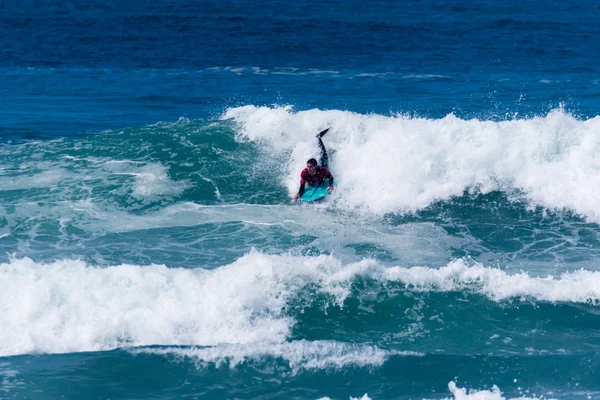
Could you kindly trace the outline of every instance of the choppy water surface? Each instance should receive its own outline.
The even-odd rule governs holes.
[[[600,399],[600,269],[597,259],[600,252],[600,135],[596,4],[463,4],[305,3],[288,5],[175,1],[111,6],[78,1],[65,4],[6,3],[0,26],[6,42],[0,53],[0,398],[117,398],[488,399],[529,398]],[[337,188],[322,204],[292,204],[304,162],[319,153],[313,134],[330,126],[325,139]]]

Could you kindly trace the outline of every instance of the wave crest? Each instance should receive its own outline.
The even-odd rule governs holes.
[[[290,107],[267,107],[245,106],[226,110],[222,119],[232,119],[238,123],[239,134],[249,140],[267,142],[277,151],[290,152],[290,159],[284,183],[292,194],[297,188],[299,173],[306,160],[319,152],[313,134],[326,127],[333,127],[324,140],[332,154],[331,167],[337,178],[336,205],[346,209],[359,209],[378,214],[422,209],[437,201],[463,195],[466,191],[487,193],[498,190],[513,194],[517,193],[531,205],[556,210],[569,209],[594,221],[600,221],[600,203],[595,188],[600,185],[600,117],[581,121],[560,109],[554,110],[544,117],[507,121],[463,120],[451,114],[441,119],[432,119],[402,116],[366,115],[337,110],[319,110],[295,111]]]
[[[399,283],[409,291],[458,291],[482,294],[495,301],[513,298],[531,298],[539,301],[599,304],[600,298],[600,272],[582,270],[560,276],[532,277],[525,273],[510,275],[502,270],[456,260],[439,269],[424,267],[385,267],[372,259],[346,264],[332,256],[309,257],[285,255],[269,255],[253,251],[233,263],[214,270],[170,268],[156,265],[148,266],[123,265],[105,268],[90,267],[83,262],[66,260],[43,265],[26,258],[0,264],[0,305],[0,356],[40,352],[56,353],[113,349],[124,346],[177,345],[212,346],[222,344],[247,344],[267,341],[281,343],[289,339],[298,314],[315,299],[315,294],[327,299],[327,305],[343,307],[346,299],[355,295],[353,284],[359,279],[370,279],[385,285],[391,282]]]

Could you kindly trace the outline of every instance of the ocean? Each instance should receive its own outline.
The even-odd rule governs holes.
[[[3,0],[0,11],[0,399],[457,399],[600,399],[600,39],[600,4],[593,1],[329,1],[278,2],[166,0],[120,2]],[[319,154],[315,133],[330,127],[324,140],[337,188],[322,203],[292,203],[306,160]]]

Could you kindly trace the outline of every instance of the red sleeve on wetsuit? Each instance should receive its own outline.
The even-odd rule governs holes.
[[[301,173],[300,187],[298,193],[301,197],[304,194],[306,181],[306,174],[308,174],[308,173],[307,169],[304,169]]]
[[[305,169],[301,172],[301,176],[300,185],[305,185],[308,179],[307,178],[308,171],[309,170]]]

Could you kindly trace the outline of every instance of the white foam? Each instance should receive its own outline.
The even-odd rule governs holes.
[[[507,400],[502,395],[502,393],[498,387],[499,386],[494,385],[490,391],[486,390],[468,390],[465,388],[458,388],[455,383],[456,382],[451,381],[448,385],[449,389],[454,396],[454,400]],[[520,397],[518,398],[510,398],[510,400],[538,400],[538,397]],[[451,400],[449,397],[444,400]]]
[[[36,160],[43,155],[46,148],[53,146],[48,153],[56,153],[60,141],[49,141],[47,142],[32,142],[14,147],[14,151],[21,157],[12,156],[14,162],[10,169],[5,170],[0,176],[0,191],[17,190],[40,188],[51,188],[58,197],[67,199],[92,194],[94,188],[98,189],[104,185],[111,188],[110,193],[132,198],[142,202],[154,201],[164,197],[177,196],[193,185],[189,179],[179,180],[172,180],[169,175],[169,167],[160,162],[130,160],[94,157],[75,157],[68,155],[61,155],[56,161]],[[0,150],[0,157],[6,152]]]
[[[13,260],[0,266],[0,356],[40,352],[56,353],[113,349],[124,346],[175,345],[215,346],[221,344],[284,343],[296,321],[284,312],[292,299],[296,299],[308,285],[328,297],[330,302],[341,306],[350,294],[352,282],[359,276],[382,282],[401,282],[414,291],[465,291],[483,294],[494,300],[525,297],[541,301],[589,303],[599,304],[600,298],[600,273],[581,270],[556,277],[531,277],[526,274],[510,275],[501,270],[457,260],[439,269],[420,267],[407,268],[399,267],[386,268],[372,259],[346,264],[332,256],[309,257],[285,255],[269,255],[253,251],[231,264],[213,270],[168,268],[156,265],[146,266],[123,265],[105,268],[94,268],[80,261],[65,260],[47,264],[38,263],[26,258]]]
[[[448,384],[449,389],[453,395],[453,398],[445,398],[442,400],[530,400],[551,399],[553,398],[541,396],[540,398],[536,397],[522,397],[505,399],[497,385],[493,385],[491,390],[469,390],[465,388],[458,388],[453,381]],[[361,398],[355,398],[350,396],[350,400],[371,400],[366,392]],[[332,400],[330,397],[323,397],[318,400]]]
[[[128,175],[134,177],[134,181],[131,187],[131,196],[140,200],[151,201],[164,196],[177,196],[190,186],[189,181],[173,181],[168,174],[168,167],[158,162],[149,162],[140,166],[127,160],[117,163],[113,161],[104,164],[110,167],[114,175]]]
[[[211,67],[201,70],[201,72],[210,73],[220,73],[227,72],[236,74],[237,76],[256,75],[296,76],[316,75],[318,76],[339,77],[348,79],[363,78],[382,78],[391,76],[403,79],[451,79],[449,76],[436,74],[421,74],[417,73],[409,74],[388,71],[384,72],[374,72],[352,73],[334,70],[324,70],[312,68],[280,67],[276,67],[269,69],[258,67],[228,67]]]
[[[217,198],[217,200],[222,200],[221,195],[221,194],[217,185],[212,179],[204,177],[202,174],[198,173],[198,176],[203,180],[210,183],[212,185],[213,185],[215,190],[215,194]]]
[[[21,389],[25,386],[25,382],[17,377],[19,375],[19,371],[13,369],[11,363],[5,362],[0,362],[0,391],[7,393],[11,392],[15,389]]]
[[[38,188],[46,188],[55,186],[62,180],[69,176],[70,174],[60,168],[54,168],[56,169],[34,173],[27,171],[19,173],[13,173],[6,176],[0,176],[0,191],[20,190]]]
[[[7,216],[9,224],[0,229],[0,235],[9,235],[21,218],[29,221],[28,230],[32,239],[35,235],[33,226],[43,221],[62,221],[66,230],[71,226],[92,234],[119,233],[179,227],[239,224],[252,227],[258,235],[263,234],[268,243],[274,228],[291,238],[306,235],[314,239],[305,246],[315,246],[322,250],[333,251],[345,261],[355,261],[357,257],[356,246],[366,245],[378,252],[383,252],[404,264],[413,265],[417,262],[438,265],[446,260],[450,249],[477,245],[469,238],[459,238],[450,235],[442,228],[431,223],[409,223],[392,226],[379,220],[362,221],[355,216],[329,212],[325,209],[314,207],[300,207],[294,205],[224,204],[210,206],[187,202],[176,203],[145,213],[133,213],[95,201],[92,197],[76,201],[62,201],[53,203],[29,202],[20,202],[14,205]],[[251,246],[257,246],[255,238],[247,237],[239,252],[249,251]],[[205,239],[199,236],[199,242]],[[3,209],[0,205],[0,215]]]
[[[351,396],[348,398],[351,400],[371,400],[371,399],[366,392],[362,397],[358,398],[357,396],[356,398]],[[317,400],[333,400],[329,397],[323,397],[319,399]]]
[[[169,269],[163,266],[144,267],[125,265],[106,268],[92,268],[79,261],[61,261],[49,264],[38,264],[29,259],[14,260],[7,264],[0,264],[0,305],[0,356],[36,352],[67,352],[109,349],[125,345],[173,344],[178,345],[214,345],[220,343],[244,343],[265,340],[281,341],[287,336],[292,322],[282,311],[288,297],[294,292],[277,265],[280,260],[260,257],[249,264],[244,259],[213,271],[204,270]]]
[[[246,344],[223,344],[212,347],[198,348],[141,348],[130,350],[135,354],[144,353],[164,355],[172,355],[178,358],[190,358],[201,368],[212,364],[218,367],[226,366],[232,369],[247,362],[258,362],[270,358],[279,358],[286,362],[294,374],[304,370],[340,369],[348,366],[369,367],[381,366],[390,355],[421,356],[421,354],[412,352],[399,352],[382,350],[375,346],[331,341],[312,341],[300,340],[291,342],[258,342]]]
[[[600,300],[600,272],[595,271],[581,270],[565,273],[558,276],[533,277],[525,273],[511,275],[497,268],[488,268],[479,264],[469,265],[463,258],[450,262],[447,266],[437,269],[424,267],[402,268],[398,267],[383,269],[385,278],[389,280],[402,282],[418,290],[437,290],[446,291],[469,290],[483,294],[496,301],[512,298],[526,297],[542,301],[558,302],[591,303],[598,304]]]
[[[252,74],[257,75],[289,75],[293,76],[316,75],[324,75],[335,76],[340,75],[340,71],[330,70],[323,70],[311,68],[305,69],[307,68],[281,67],[276,67],[272,69],[267,69],[259,67],[228,67],[212,67],[204,69],[203,71],[210,72],[230,72],[240,76]]]
[[[600,184],[600,117],[580,121],[561,110],[554,110],[546,116],[522,120],[493,121],[460,119],[451,114],[441,119],[431,119],[400,116],[366,115],[336,110],[312,110],[295,112],[291,107],[265,107],[246,106],[228,109],[222,118],[235,120],[239,125],[239,134],[248,140],[268,142],[276,151],[292,153],[283,182],[292,194],[297,190],[298,176],[307,159],[319,154],[313,134],[326,127],[333,127],[323,141],[332,154],[331,165],[338,187],[335,194],[337,207],[379,213],[419,210],[439,200],[446,200],[470,190],[520,192],[533,205],[559,210],[567,208],[594,221],[600,221],[600,199],[596,189]]]

